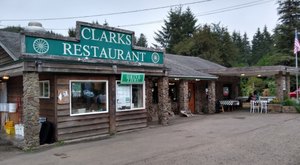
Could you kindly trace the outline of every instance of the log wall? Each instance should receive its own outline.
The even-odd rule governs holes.
[[[66,140],[70,140],[82,138],[93,137],[109,134],[109,113],[97,114],[86,115],[74,116],[70,116],[70,103],[62,104],[58,104],[56,100],[56,106],[57,112],[56,110],[57,122],[57,139],[65,141]],[[63,75],[56,75],[56,89],[61,89],[69,91],[69,81],[72,80],[108,80],[108,77],[91,76],[73,75],[75,76]],[[57,91],[55,91],[56,97],[57,95]]]

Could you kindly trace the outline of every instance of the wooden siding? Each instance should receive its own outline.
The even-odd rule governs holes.
[[[70,140],[90,137],[97,136],[105,135],[109,134],[109,113],[97,114],[86,115],[74,116],[70,116],[70,104],[68,103],[66,104],[56,104],[57,128],[57,140]],[[63,89],[69,91],[69,81],[72,80],[108,80],[107,77],[98,76],[80,75],[71,75],[73,76],[65,75],[56,75],[56,89],[55,94],[57,99],[57,89]]]
[[[13,62],[13,59],[8,55],[10,54],[7,54],[5,50],[0,46],[0,57],[1,61],[0,59],[0,65],[8,64],[9,63]]]
[[[17,113],[10,113],[9,115],[10,119],[14,121],[15,123],[19,123],[23,121],[23,116],[22,118],[23,110],[23,98],[22,100],[23,94],[23,77],[21,76],[17,76],[19,77],[10,77],[10,78],[7,82],[7,102],[10,103],[17,103],[18,105],[17,109]]]
[[[117,132],[127,131],[130,130],[147,127],[147,114],[146,110],[131,110],[133,111],[117,112],[116,115],[116,128]]]
[[[40,109],[39,113],[40,117],[46,117],[48,121],[54,124],[54,125],[56,124],[55,115],[55,90],[54,75],[52,74],[40,74],[39,77],[39,81],[42,81],[49,80],[50,86],[50,98],[41,98],[39,99],[40,103]]]

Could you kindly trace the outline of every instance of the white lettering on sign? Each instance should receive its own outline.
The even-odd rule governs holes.
[[[82,38],[86,40],[98,41],[102,42],[118,44],[131,46],[132,42],[131,40],[132,38],[130,34],[126,34],[114,32],[109,32],[96,29],[92,28],[84,27],[83,29],[82,27],[81,34]]]
[[[63,55],[79,56],[90,57],[98,58],[103,59],[123,60],[129,61],[140,62],[144,62],[145,56],[146,56],[146,52],[134,51],[128,50],[126,51],[121,49],[113,48],[100,47],[96,46],[84,45],[76,44],[62,43],[63,45]]]

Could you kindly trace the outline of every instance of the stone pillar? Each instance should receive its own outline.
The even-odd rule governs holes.
[[[215,81],[209,81],[208,86],[208,112],[211,113],[215,113],[216,95],[215,88],[216,84],[215,86]]]
[[[109,83],[108,87],[109,95],[109,132],[112,136],[113,135],[116,133],[116,77],[113,75],[109,77]]]
[[[146,104],[147,116],[147,120],[148,122],[153,121],[153,115],[157,112],[153,112],[153,94],[152,90],[153,86],[153,80],[150,78],[146,78],[146,85],[145,83],[146,91],[146,102],[145,106]]]
[[[38,73],[25,73],[27,72],[23,73],[23,109],[24,129],[24,150],[29,149],[34,147],[39,146],[39,134],[40,130],[39,121],[39,111],[40,107],[39,102],[39,77]]]
[[[286,84],[286,91],[285,89],[286,93],[285,91],[285,97],[289,98],[287,97],[289,97],[290,89],[290,74],[288,73],[287,72],[285,76]]]
[[[179,87],[179,91],[178,96],[179,94],[178,102],[179,100],[179,109],[180,111],[183,110],[185,111],[189,109],[189,105],[188,92],[188,81],[186,80],[180,80]]]
[[[239,92],[240,86],[239,88],[240,84],[239,86],[240,79],[239,78],[235,78],[236,82],[235,80],[233,83],[232,89],[233,87],[234,92],[232,96],[233,100],[234,99],[239,96]]]
[[[168,112],[171,108],[171,106],[169,100],[169,82],[168,77],[160,77],[158,81],[158,122],[163,125],[167,125],[168,124],[169,116]]]
[[[282,72],[279,72],[279,73],[275,75],[276,91],[276,96],[281,102],[284,98],[283,85],[284,76],[283,78]]]

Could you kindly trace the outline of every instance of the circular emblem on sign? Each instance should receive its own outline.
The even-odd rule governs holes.
[[[40,54],[44,54],[48,52],[49,48],[49,45],[47,41],[43,39],[39,38],[37,39],[35,39],[33,43],[33,47],[36,52]]]
[[[152,54],[152,62],[157,63],[159,62],[160,58],[159,54],[155,52],[153,53]]]

